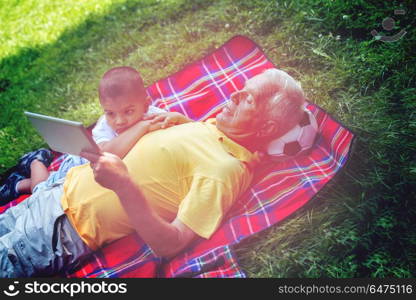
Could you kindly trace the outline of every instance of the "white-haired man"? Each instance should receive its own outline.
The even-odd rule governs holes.
[[[93,251],[132,232],[136,231],[158,256],[171,257],[183,250],[198,237],[209,238],[219,226],[228,210],[234,202],[250,185],[253,175],[253,167],[258,159],[257,152],[262,152],[270,141],[285,133],[299,122],[303,114],[304,97],[302,90],[295,80],[286,73],[275,69],[269,69],[247,81],[243,89],[232,94],[231,99],[216,118],[203,122],[192,122],[180,116],[168,113],[142,122],[145,127],[154,122],[168,128],[145,134],[123,159],[109,153],[96,154],[82,153],[92,164],[74,168],[67,176],[64,183],[52,189],[38,192],[0,217],[0,276],[6,277],[50,275],[62,270],[75,267]],[[165,125],[181,124],[171,127]]]

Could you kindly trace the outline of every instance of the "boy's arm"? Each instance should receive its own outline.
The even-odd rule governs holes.
[[[188,118],[184,115],[178,112],[166,112],[164,113],[154,114],[148,115],[143,118],[145,120],[151,120],[151,124],[160,124],[160,128],[167,128],[172,126],[186,123],[190,122],[194,122],[195,121]]]
[[[103,152],[109,152],[114,154],[122,158],[127,154],[130,150],[142,136],[149,132],[150,126],[150,121],[140,121],[125,131],[121,134],[109,141],[98,143],[98,145]]]
[[[140,121],[116,137],[108,141],[98,143],[98,145],[103,152],[109,152],[115,154],[121,158],[123,158],[137,142],[142,136],[151,131],[158,130],[156,129],[171,127],[171,126],[185,123],[193,121],[183,115],[179,113],[175,112],[167,112],[165,113],[156,114],[148,116],[145,116],[142,121]]]

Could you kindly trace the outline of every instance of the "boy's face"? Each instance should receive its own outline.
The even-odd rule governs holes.
[[[147,112],[150,101],[150,99],[147,95],[145,99],[139,99],[135,96],[131,95],[132,96],[126,96],[111,98],[107,98],[100,101],[100,103],[104,111],[106,118],[107,122],[112,129],[118,134],[120,134],[142,119],[143,115]]]

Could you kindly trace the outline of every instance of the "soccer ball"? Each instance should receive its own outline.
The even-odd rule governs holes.
[[[313,146],[317,136],[318,132],[318,127],[317,122],[315,118],[311,112],[305,107],[305,111],[304,115],[299,123],[285,134],[277,139],[270,142],[267,148],[267,152],[272,158],[274,160],[280,161],[299,156],[307,153],[309,149]]]

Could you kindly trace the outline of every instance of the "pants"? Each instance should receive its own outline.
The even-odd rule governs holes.
[[[81,239],[71,224],[63,211],[60,200],[63,190],[62,180],[52,187],[40,190],[22,202],[0,215],[0,277],[11,277],[50,276],[76,268],[92,252]]]
[[[51,172],[49,176],[45,181],[41,182],[34,187],[33,192],[35,192],[38,190],[48,188],[53,186],[57,183],[61,181],[67,174],[70,169],[76,166],[82,165],[87,163],[90,162],[86,159],[82,157],[74,155],[66,154],[64,154],[65,156],[64,160],[62,161],[58,170],[54,172]]]

